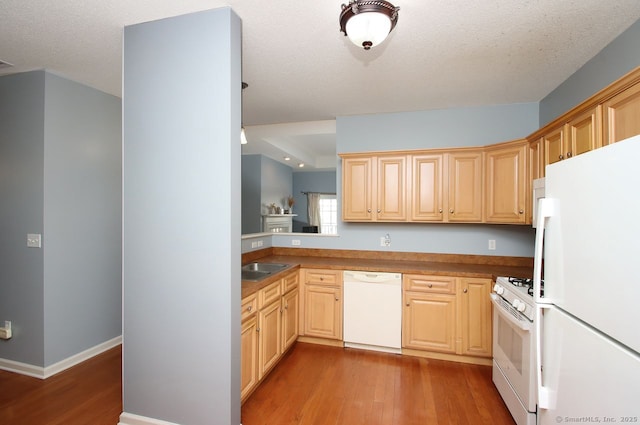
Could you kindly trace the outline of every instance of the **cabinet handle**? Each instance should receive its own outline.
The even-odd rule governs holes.
[[[519,214],[523,214],[524,212],[524,210],[520,209],[519,212]]]
[[[463,293],[467,293],[468,291],[468,290],[466,287],[463,291]]]
[[[258,326],[256,329],[256,332],[260,332],[260,328]]]
[[[366,210],[368,211],[366,212],[371,213],[371,209],[370,208]]]
[[[439,210],[439,213],[443,213],[443,209],[441,207]]]
[[[432,286],[432,283],[429,283],[428,286],[430,288],[432,288],[433,284]]]
[[[572,157],[572,153],[571,152],[567,152],[567,158],[571,158]]]
[[[335,301],[339,301],[339,298],[337,297],[335,297]]]
[[[252,311],[252,306],[248,306],[247,310],[250,312]]]
[[[288,309],[288,304],[286,304],[284,308],[287,309]]]
[[[564,157],[561,153],[559,156],[559,160],[563,160],[564,158]]]
[[[321,277],[319,279],[320,281],[324,281],[322,280],[325,278]]]
[[[408,301],[406,304],[407,307],[410,307],[410,303]]]
[[[449,213],[453,214],[454,213],[454,209],[450,209],[449,212]]]
[[[381,213],[381,209],[377,209],[377,213]]]

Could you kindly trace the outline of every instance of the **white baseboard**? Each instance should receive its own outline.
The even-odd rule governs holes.
[[[174,423],[146,417],[128,413],[125,412],[121,413],[118,425],[179,425]]]
[[[52,365],[45,367],[40,367],[28,364],[5,359],[0,359],[0,369],[41,379],[45,379],[50,377],[80,363],[89,359],[122,343],[122,336],[118,336],[108,341],[101,343],[82,352],[78,353]]]

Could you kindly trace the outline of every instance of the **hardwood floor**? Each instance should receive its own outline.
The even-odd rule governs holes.
[[[437,424],[515,424],[491,380],[491,367],[480,366],[366,351],[297,343],[242,406],[242,425],[278,425],[297,424],[320,425],[414,425]]]
[[[5,425],[117,425],[122,408],[121,359],[121,347],[118,346],[69,369],[47,379],[43,380],[0,370],[0,424]]]
[[[491,367],[478,366],[366,351],[297,343],[242,407],[242,425],[359,425],[498,424],[515,424],[491,381]],[[117,347],[46,380],[0,371],[0,425],[116,425],[122,410],[121,347]]]

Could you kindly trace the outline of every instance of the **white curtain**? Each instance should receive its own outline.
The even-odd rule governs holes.
[[[318,231],[320,232],[321,225],[320,218],[320,193],[307,192],[308,216],[308,221],[310,226],[318,226]]]

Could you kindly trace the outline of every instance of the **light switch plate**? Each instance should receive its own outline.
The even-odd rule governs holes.
[[[41,234],[27,234],[27,247],[34,248],[41,248]]]

